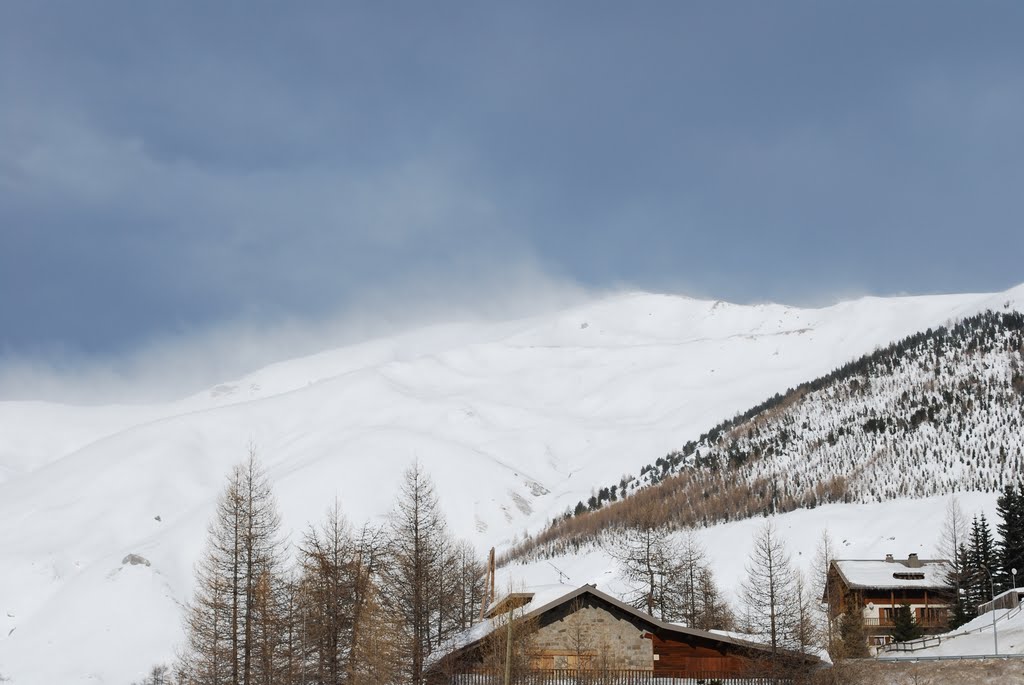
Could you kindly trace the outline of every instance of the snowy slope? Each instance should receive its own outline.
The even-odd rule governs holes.
[[[921,558],[937,558],[942,524],[951,496],[903,499],[870,504],[829,504],[810,509],[802,509],[766,518],[760,517],[696,529],[696,536],[708,553],[708,561],[727,598],[738,613],[741,607],[738,590],[745,576],[752,540],[768,519],[773,520],[795,566],[808,574],[812,573],[816,551],[824,531],[829,533],[837,559],[883,559],[887,553],[903,559],[911,553],[918,553]],[[562,582],[573,586],[592,582],[605,592],[620,594],[626,591],[613,558],[599,546],[591,546],[579,553],[512,564],[499,571],[497,579],[498,588],[543,585]],[[961,509],[969,517],[983,512],[990,521],[996,520],[995,509],[997,493],[957,493],[956,497]]]
[[[1005,610],[999,609],[979,616],[952,632],[938,636],[940,643],[933,647],[917,650],[911,653],[888,653],[883,656],[888,659],[905,658],[994,655],[997,648],[1000,655],[1011,654],[1024,654],[1024,612],[1016,610]],[[995,637],[993,633],[993,617],[995,621]]]
[[[0,402],[0,672],[20,683],[125,682],[157,660],[167,658],[180,633],[177,604],[190,593],[191,572],[216,495],[231,464],[241,459],[252,440],[270,471],[288,530],[300,530],[337,496],[353,520],[379,517],[389,509],[403,468],[418,458],[432,475],[454,532],[483,546],[507,544],[519,532],[535,529],[604,484],[693,438],[723,418],[896,338],[981,310],[1024,305],[1024,286],[1003,294],[863,299],[816,310],[774,305],[742,306],[677,297],[633,293],[610,297],[552,315],[500,323],[465,323],[437,326],[277,364],[202,394],[164,405],[81,408],[44,403]],[[144,555],[152,566],[121,566],[127,553]]]

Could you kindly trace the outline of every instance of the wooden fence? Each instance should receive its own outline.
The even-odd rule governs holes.
[[[568,669],[532,670],[513,674],[512,681],[515,685],[792,685],[793,679],[789,677],[757,676],[739,676],[735,674],[716,672],[658,672],[639,670],[609,670],[579,671]],[[456,674],[449,679],[449,685],[504,685],[504,674],[496,671]]]

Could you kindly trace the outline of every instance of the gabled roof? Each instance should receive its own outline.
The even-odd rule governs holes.
[[[696,629],[662,621],[618,599],[600,591],[593,585],[584,585],[570,591],[552,596],[551,592],[537,592],[534,597],[542,597],[541,601],[548,600],[520,617],[515,621],[528,621],[538,617],[560,606],[567,604],[584,595],[590,595],[613,606],[647,624],[653,629],[679,636],[690,636],[701,639],[759,652],[771,652],[771,647],[765,644],[749,641],[718,633]],[[471,627],[435,653],[428,660],[432,665],[447,656],[465,652],[482,642],[496,627],[492,619],[488,619]],[[800,654],[786,650],[779,650],[784,653],[814,662],[820,662],[818,658],[812,655]],[[503,597],[492,606],[492,610],[503,603]],[[531,593],[513,593],[519,597]]]
[[[851,589],[860,589],[903,590],[908,589],[931,590],[945,590],[949,588],[947,578],[953,570],[951,562],[942,559],[926,560],[876,560],[853,559],[849,560],[833,560],[832,565],[836,570],[844,584]]]

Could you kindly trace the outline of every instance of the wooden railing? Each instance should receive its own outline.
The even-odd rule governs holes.
[[[864,625],[867,627],[894,627],[894,622],[892,619],[880,617],[869,617],[864,619]]]
[[[941,636],[935,635],[920,638],[916,640],[905,642],[895,642],[879,646],[877,650],[881,653],[896,652],[912,652],[937,646],[941,644],[942,640]]]
[[[513,674],[512,683],[519,685],[792,685],[794,678],[765,675],[741,675],[719,672],[655,672],[647,670],[593,670],[553,669],[549,670],[531,670]],[[492,671],[467,673],[450,676],[449,685],[501,685],[504,681],[504,674]]]
[[[915,624],[923,628],[945,628],[948,624],[948,617],[936,617],[934,618],[915,619]],[[863,619],[865,627],[877,627],[890,628],[895,627],[895,623],[893,619],[884,617],[871,617]]]

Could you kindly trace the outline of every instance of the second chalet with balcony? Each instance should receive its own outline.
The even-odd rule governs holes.
[[[952,591],[947,580],[952,572],[952,564],[946,560],[922,560],[914,553],[904,560],[894,559],[892,555],[887,555],[885,560],[833,560],[828,571],[824,600],[828,605],[830,618],[835,619],[850,610],[860,610],[864,618],[865,629],[869,645],[875,646],[890,643],[896,609],[903,604],[909,605],[915,620],[926,635],[943,632],[947,629]]]

